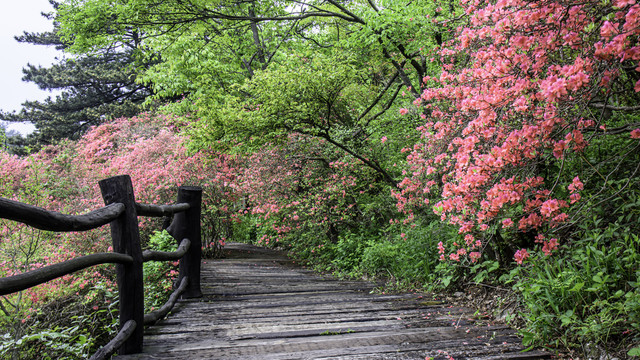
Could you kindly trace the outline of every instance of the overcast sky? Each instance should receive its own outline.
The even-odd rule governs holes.
[[[47,31],[53,29],[53,24],[41,15],[42,12],[52,12],[52,7],[47,0],[15,0],[13,1],[3,1],[2,8],[0,12],[0,48],[2,52],[0,56],[0,109],[7,111],[20,109],[20,105],[26,100],[41,100],[52,94],[41,90],[34,84],[21,81],[23,75],[21,70],[28,63],[38,65],[47,66],[55,62],[56,56],[61,57],[61,53],[50,47],[21,44],[15,41],[14,36],[19,35],[24,31],[37,32]],[[22,132],[27,131],[29,127],[15,125],[10,123],[8,129],[16,129]]]

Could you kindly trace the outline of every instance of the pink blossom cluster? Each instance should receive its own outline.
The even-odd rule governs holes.
[[[216,207],[218,215],[235,211],[231,205],[238,199],[235,183],[237,161],[232,157],[211,150],[190,154],[186,146],[187,139],[181,132],[186,124],[179,119],[162,115],[142,114],[136,117],[118,119],[93,128],[79,142],[65,142],[55,146],[49,146],[32,155],[24,157],[12,156],[0,150],[0,196],[68,214],[80,214],[105,206],[96,182],[114,175],[128,174],[132,177],[136,201],[160,204],[175,203],[177,186],[184,185],[198,185],[204,187],[204,208]],[[54,235],[40,232],[10,221],[0,220],[0,276],[15,274],[63,261],[82,255],[111,250],[108,226],[92,231]],[[35,304],[67,292],[78,292],[91,286],[98,281],[112,284],[112,280],[103,276],[93,268],[73,276],[67,276],[27,290],[27,297]],[[40,250],[28,258],[11,256],[12,253],[20,253],[19,248],[33,246]],[[140,224],[145,233],[150,226],[157,230],[157,224],[142,218]],[[204,239],[218,245],[220,239]]]
[[[354,158],[345,158],[342,152],[327,152],[323,142],[305,136],[293,134],[287,137],[286,142],[279,144],[269,144],[246,158],[244,167],[237,179],[238,191],[246,196],[249,207],[246,211],[260,216],[263,220],[259,227],[263,234],[259,240],[263,245],[278,242],[311,227],[317,228],[324,232],[348,222],[357,214],[357,200],[363,194],[371,190],[372,183],[366,179],[371,177],[370,171]]]
[[[424,78],[429,83],[416,104],[429,114],[426,122],[418,128],[423,140],[410,149],[407,157],[409,169],[395,194],[399,210],[409,213],[412,208],[429,204],[442,219],[459,226],[461,233],[480,235],[496,222],[502,225],[502,231],[533,231],[543,233],[569,220],[572,206],[581,200],[582,184],[576,174],[562,174],[559,180],[576,177],[565,188],[569,189],[568,197],[555,185],[555,179],[545,179],[535,172],[536,164],[542,161],[561,161],[569,154],[582,152],[589,144],[585,134],[604,124],[600,118],[588,118],[595,88],[605,94],[613,80],[621,75],[621,67],[640,62],[640,45],[634,39],[640,35],[640,6],[633,1],[537,1],[509,0],[492,2],[466,0],[461,2],[469,21],[458,28],[456,38],[445,44],[440,52],[443,68],[440,76]],[[547,255],[558,246],[557,238],[543,242],[543,250]],[[525,249],[515,257],[519,264],[528,256]],[[456,261],[462,254],[455,249],[448,255]],[[640,138],[640,131],[631,130],[631,138]],[[640,91],[640,83],[636,83],[634,91]]]

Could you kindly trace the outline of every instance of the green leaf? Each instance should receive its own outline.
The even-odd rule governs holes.
[[[584,282],[578,282],[580,283],[576,283],[569,291],[574,292],[576,292],[582,289],[585,284]]]
[[[496,270],[500,267],[500,265],[498,261],[490,261],[488,266],[487,269],[488,272],[492,272]]]
[[[532,344],[535,338],[535,334],[530,332],[523,331],[521,332],[522,338],[522,342],[524,346],[528,346]]]

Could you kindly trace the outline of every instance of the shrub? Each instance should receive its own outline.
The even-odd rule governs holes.
[[[143,271],[145,298],[145,313],[155,310],[165,304],[172,292],[173,284],[177,274],[177,266],[178,262],[156,261],[152,261],[143,263]],[[154,232],[148,242],[150,249],[157,251],[174,251],[178,248],[176,241],[166,230]]]
[[[630,228],[614,223],[605,228],[597,228],[598,220],[594,219],[583,226],[585,236],[571,245],[563,247],[559,254],[547,258],[539,252],[533,254],[525,267],[518,267],[511,274],[517,281],[513,288],[520,292],[526,309],[523,313],[526,325],[522,332],[525,344],[564,346],[568,347],[583,346],[589,343],[623,348],[640,340],[640,272],[636,266],[640,261],[640,238]]]

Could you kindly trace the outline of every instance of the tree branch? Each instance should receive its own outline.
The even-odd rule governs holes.
[[[396,71],[392,77],[389,80],[383,89],[376,98],[363,113],[358,116],[357,121],[361,120],[361,119],[369,113],[379,102],[387,91],[399,76],[399,73]]]
[[[607,109],[615,111],[638,111],[640,110],[640,106],[615,106],[607,104],[601,103],[592,103],[588,105],[595,108],[603,109]]]
[[[369,160],[356,153],[350,149],[346,146],[336,141],[327,133],[319,135],[330,143],[341,149],[361,161],[366,165],[377,172],[382,175],[384,180],[389,184],[396,188],[398,187],[398,183],[388,172],[381,168],[377,162]]]
[[[630,132],[636,128],[640,127],[640,122],[632,123],[628,124],[618,127],[610,129],[604,129],[592,127],[583,129],[583,131],[592,132],[598,135],[615,135]]]
[[[397,97],[399,93],[402,88],[402,84],[400,84],[397,88],[389,102],[388,102],[382,110],[367,120],[367,125],[372,121],[385,113],[391,106]]]
[[[416,99],[420,97],[420,94],[416,90],[411,81],[405,72],[403,67],[404,63],[400,64],[390,55],[388,51],[384,46],[382,41],[378,36],[378,40],[381,46],[382,46],[383,54],[389,61],[391,61],[394,66],[398,72],[399,75],[405,85]]]

